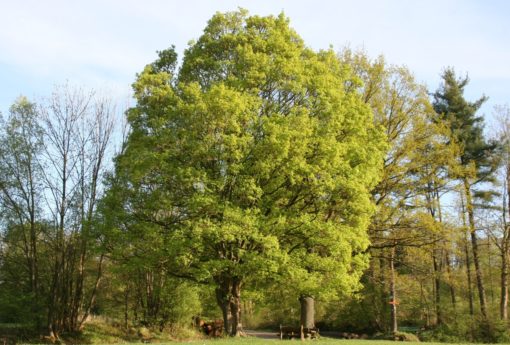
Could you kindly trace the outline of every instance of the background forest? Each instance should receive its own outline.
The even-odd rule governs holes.
[[[225,320],[225,331],[237,336],[243,328],[274,328],[281,324],[299,324],[303,299],[314,299],[317,327],[369,335],[410,330],[427,340],[509,341],[508,313],[510,174],[510,108],[504,105],[494,108],[497,129],[485,131],[483,117],[477,112],[487,97],[470,100],[463,96],[470,80],[449,67],[439,72],[443,81],[432,91],[416,82],[411,71],[360,51],[315,51],[307,47],[284,15],[261,17],[242,11],[214,15],[197,41],[191,42],[180,61],[172,47],[163,51],[138,74],[132,88],[136,104],[125,111],[125,125],[109,96],[65,85],[38,103],[21,96],[3,117],[0,136],[0,322],[56,338],[66,334],[83,332],[94,319],[127,331],[143,328],[174,334],[187,334],[193,317]]]

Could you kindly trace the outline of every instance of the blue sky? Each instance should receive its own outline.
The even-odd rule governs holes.
[[[129,98],[130,85],[143,66],[156,58],[155,51],[164,49],[174,44],[181,56],[189,41],[199,37],[208,19],[217,11],[231,11],[243,6],[253,14],[265,15],[283,12],[290,18],[292,25],[308,45],[316,49],[332,47],[339,49],[347,45],[354,49],[363,48],[372,56],[383,54],[388,62],[406,66],[433,91],[438,87],[441,70],[447,66],[454,66],[459,73],[468,72],[471,80],[466,95],[470,100],[485,94],[491,98],[481,111],[490,115],[495,104],[510,104],[510,1],[429,0],[319,1],[289,1],[275,0],[243,1],[226,1],[90,0],[65,1],[61,0],[3,0],[0,13],[0,111],[5,114],[16,97],[23,94],[35,100],[50,93],[54,85],[66,82],[111,93],[121,104]]]

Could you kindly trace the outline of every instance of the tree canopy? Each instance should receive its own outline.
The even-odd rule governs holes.
[[[312,51],[295,32],[284,15],[264,17],[251,16],[241,11],[215,15],[208,23],[202,36],[187,49],[179,71],[171,70],[175,63],[173,50],[160,53],[160,59],[146,67],[133,84],[137,105],[128,111],[128,119],[132,129],[123,153],[116,160],[116,183],[123,186],[122,212],[135,220],[118,232],[140,231],[144,241],[153,241],[164,248],[162,254],[174,274],[217,285],[217,301],[226,315],[229,311],[234,317],[233,333],[238,332],[236,327],[241,285],[255,281],[283,281],[295,291],[296,296],[347,293],[355,289],[368,258],[364,253],[368,245],[367,228],[373,208],[369,193],[379,179],[385,142],[382,128],[375,125],[370,108],[364,103],[356,89],[346,87],[360,82],[347,65],[341,63],[333,51]]]

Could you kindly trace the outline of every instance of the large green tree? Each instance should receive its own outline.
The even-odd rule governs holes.
[[[116,175],[112,180],[110,197],[116,214],[122,221],[112,233],[122,238],[143,236],[144,240],[135,243],[160,248],[155,254],[165,263],[168,273],[216,285],[217,302],[223,312],[226,329],[233,335],[240,332],[241,294],[242,287],[258,281],[286,284],[296,297],[333,297],[341,291],[348,293],[354,290],[367,263],[366,249],[368,245],[367,227],[374,208],[370,199],[370,191],[378,182],[385,143],[383,131],[374,124],[371,111],[355,88],[345,87],[360,83],[348,66],[342,64],[333,51],[314,51],[306,47],[283,15],[266,17],[250,16],[241,11],[212,16],[201,37],[186,50],[180,71],[175,72],[176,56],[172,49],[160,53],[160,59],[146,67],[133,85],[137,104],[127,115],[132,129],[124,151],[116,160]]]

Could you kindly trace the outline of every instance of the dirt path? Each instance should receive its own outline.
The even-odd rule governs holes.
[[[247,336],[256,337],[256,338],[265,339],[280,339],[277,331],[252,330],[250,330],[246,329],[244,330]],[[342,338],[340,333],[339,332],[327,331],[323,331],[325,332],[320,332],[320,335],[324,336],[324,337],[340,339]]]
[[[247,336],[249,336],[264,339],[279,339],[279,338],[276,331],[272,332],[271,331],[253,330],[248,330],[246,329],[244,330]]]

